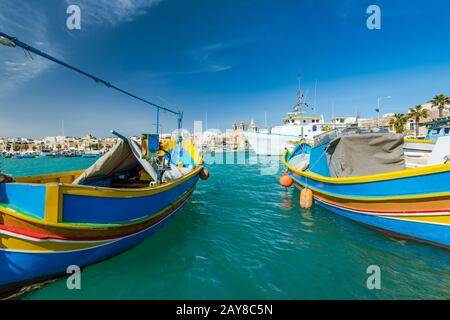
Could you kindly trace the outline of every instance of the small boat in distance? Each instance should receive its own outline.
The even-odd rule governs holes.
[[[391,134],[347,134],[335,130],[316,137],[314,145],[301,144],[292,152],[286,151],[282,160],[292,181],[297,188],[311,192],[315,203],[335,213],[371,227],[402,237],[411,238],[450,248],[450,137],[440,137],[427,163],[419,165],[405,162],[403,148],[403,136]]]
[[[83,159],[84,158],[93,158],[98,157],[101,153],[98,151],[87,151],[82,154]]]
[[[428,134],[426,138],[427,140],[431,140],[435,142],[441,137],[450,136],[450,126],[440,126],[438,127],[433,127],[428,130]]]
[[[405,153],[411,156],[419,156],[428,155],[432,152],[437,140],[441,137],[450,136],[450,126],[436,126],[428,129],[428,135],[423,139],[405,138],[404,149]]]
[[[85,158],[95,158],[99,155],[97,154],[83,154],[82,157]]]
[[[14,157],[17,159],[32,159],[36,157],[37,156],[33,153],[21,153],[17,155]]]
[[[266,132],[262,131],[253,132],[251,131],[245,131],[244,134],[253,150],[259,155],[279,156],[283,155],[285,148],[293,149],[296,144],[303,139],[308,141],[312,141],[316,135],[321,134],[325,123],[323,115],[318,116],[310,115],[305,115],[304,112],[308,105],[305,100],[305,96],[301,93],[300,78],[298,82],[297,101],[291,112],[287,113],[286,117],[282,119],[283,125],[274,127]]]

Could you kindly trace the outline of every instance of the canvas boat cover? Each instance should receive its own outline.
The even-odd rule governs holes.
[[[405,170],[405,160],[403,148],[404,140],[404,136],[400,134],[391,134],[376,133],[374,134],[363,134],[338,137],[331,141],[326,150],[331,177],[347,177],[362,176]]]
[[[142,158],[141,146],[137,141],[130,139],[125,140],[121,140],[107,153],[99,159],[90,167],[83,172],[78,178],[74,180],[73,184],[88,184],[103,180],[110,178],[113,174],[134,169],[137,167],[142,166],[146,172],[150,175],[153,180],[157,182],[157,174],[156,170],[149,162]],[[185,168],[179,168],[172,163],[170,165],[170,170],[165,171],[162,176],[162,181],[163,183],[175,180],[187,174],[193,170],[193,166]]]
[[[92,181],[97,181],[111,177],[114,173],[131,170],[139,166],[142,166],[155,182],[157,178],[156,170],[152,167],[150,163],[141,158],[141,146],[137,141],[130,139],[125,140],[127,141],[121,140],[108,152],[98,160],[73,182],[73,184],[86,184]]]
[[[371,128],[347,127],[345,128],[336,128],[330,131],[325,132],[318,135],[314,137],[314,146],[317,147],[328,143],[338,137],[352,135],[364,134],[383,133],[387,134],[389,132],[387,128],[377,128],[379,127]]]

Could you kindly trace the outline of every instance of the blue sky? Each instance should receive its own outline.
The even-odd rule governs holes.
[[[301,73],[303,90],[311,104],[314,99],[314,85],[317,80],[317,112],[330,118],[334,102],[334,115],[354,115],[359,111],[362,117],[374,117],[377,97],[391,95],[393,99],[382,101],[382,112],[405,112],[408,107],[425,102],[438,93],[450,94],[450,26],[447,21],[450,3],[444,0],[414,1],[316,0],[279,1],[249,0],[224,1],[208,0],[58,0],[29,1],[0,0],[0,30],[24,41],[154,102],[184,110],[186,127],[191,130],[194,120],[204,120],[207,112],[209,128],[228,129],[235,120],[249,122],[251,118],[263,125],[266,111],[269,125],[277,125],[286,112],[290,110],[296,99],[296,76]],[[32,60],[26,57],[22,50],[0,47],[0,136],[29,136],[38,137],[61,134],[61,120],[64,120],[66,135],[82,135],[88,132],[106,137],[113,128],[130,135],[154,130],[154,111],[142,103],[95,84],[90,80],[37,57]],[[366,25],[366,9],[371,3],[381,6],[382,30],[367,30]],[[70,3],[81,6],[81,30],[69,31],[66,27],[66,8]],[[163,130],[173,129],[177,123],[171,115],[162,115]]]

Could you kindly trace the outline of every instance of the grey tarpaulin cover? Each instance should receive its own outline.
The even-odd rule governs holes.
[[[149,162],[141,158],[141,148],[139,143],[128,138],[127,141],[121,140],[107,153],[98,160],[73,182],[73,184],[84,184],[90,181],[100,180],[109,177],[114,173],[132,169],[140,165],[144,168],[149,175],[156,181],[157,177],[156,171]]]
[[[344,136],[334,139],[327,148],[326,151],[328,158],[330,173],[332,177],[345,177],[362,176],[404,170],[405,168],[405,161],[403,149],[404,139],[404,135],[388,133],[390,134],[367,134]]]

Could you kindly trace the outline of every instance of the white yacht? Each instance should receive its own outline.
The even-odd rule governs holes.
[[[253,150],[259,155],[281,156],[284,152],[285,148],[293,148],[297,142],[303,139],[308,141],[313,139],[316,135],[321,134],[325,124],[323,115],[315,116],[304,115],[304,110],[309,106],[305,101],[304,95],[301,92],[299,82],[297,102],[292,111],[286,114],[288,115],[282,119],[283,125],[274,127],[268,130],[262,131],[245,131],[244,134]]]

